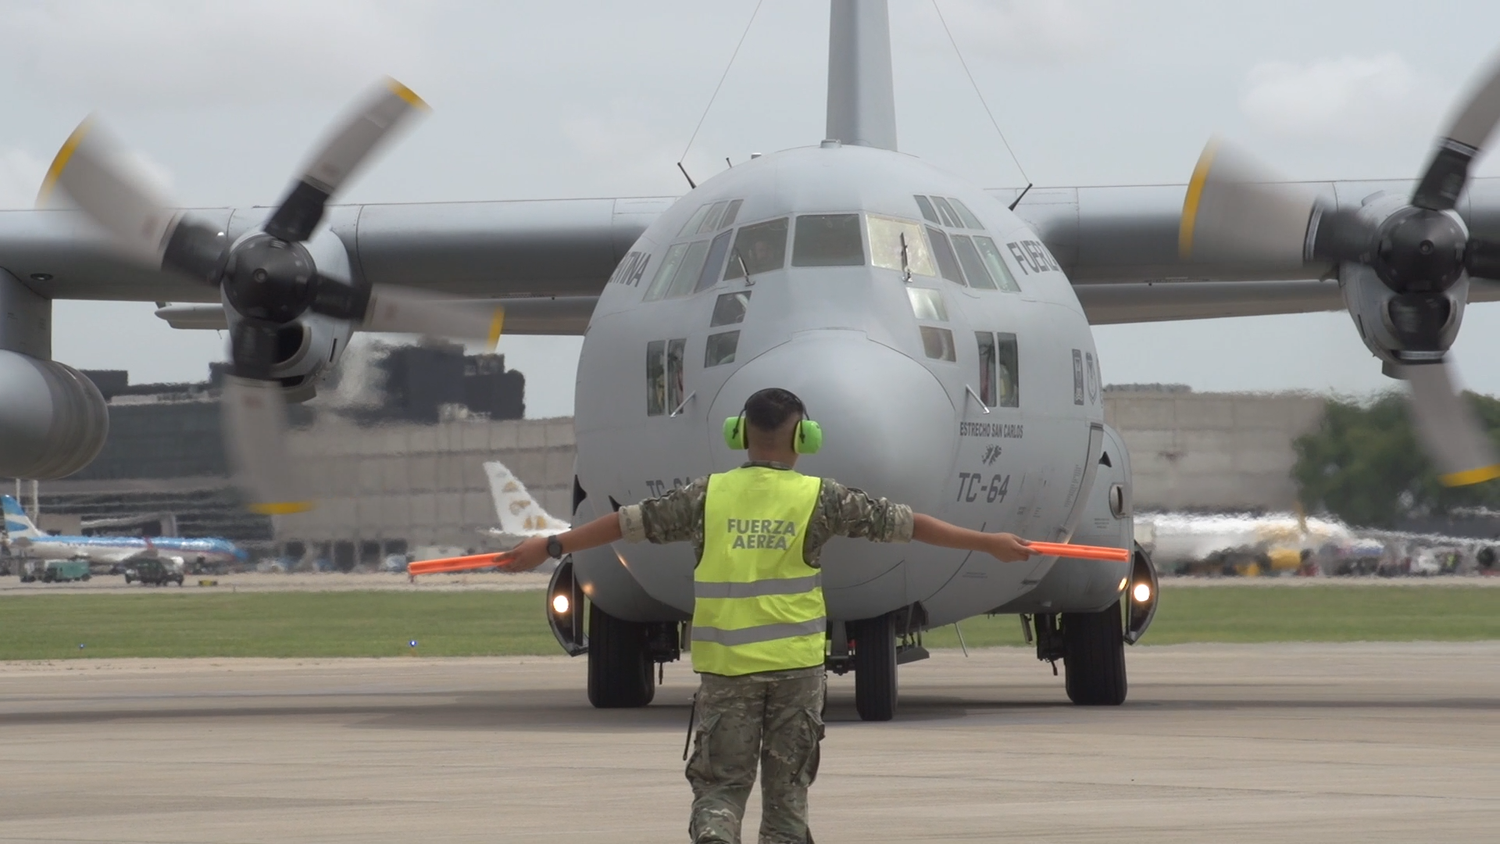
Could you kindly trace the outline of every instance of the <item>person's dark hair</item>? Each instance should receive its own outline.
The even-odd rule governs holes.
[[[766,432],[776,431],[795,414],[806,415],[803,403],[795,394],[780,388],[767,388],[757,392],[748,399],[745,405],[745,416],[750,428]]]

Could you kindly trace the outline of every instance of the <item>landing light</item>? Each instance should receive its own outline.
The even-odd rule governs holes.
[[[1139,603],[1144,603],[1150,600],[1151,596],[1151,587],[1149,583],[1142,582],[1135,585],[1132,592],[1135,601]]]
[[[559,593],[552,598],[552,607],[555,613],[560,614],[567,614],[570,608],[570,600],[568,595],[564,593]]]

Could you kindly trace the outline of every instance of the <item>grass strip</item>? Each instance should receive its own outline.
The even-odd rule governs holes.
[[[423,656],[552,655],[561,653],[547,628],[541,592],[285,592],[205,594],[172,590],[136,595],[53,595],[0,598],[0,660],[108,657],[370,657],[403,655],[414,650]],[[1500,639],[1500,589],[1322,585],[1299,588],[1202,587],[1164,591],[1158,616],[1142,644],[1464,640]],[[1015,616],[977,617],[961,623],[968,647],[1019,646],[1024,642]],[[958,647],[952,625],[926,633],[928,647]]]

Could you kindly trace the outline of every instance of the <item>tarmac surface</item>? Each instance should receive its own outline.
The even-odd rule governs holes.
[[[1123,708],[1083,708],[1067,705],[1060,680],[1020,648],[946,653],[902,668],[902,705],[894,723],[860,724],[852,708],[852,677],[833,678],[822,767],[811,798],[817,842],[920,841],[1195,842],[1494,841],[1500,833],[1500,642],[1156,647],[1130,652],[1131,694]],[[689,793],[680,760],[694,675],[673,663],[652,706],[638,710],[593,711],[585,701],[585,660],[560,658],[412,659],[375,660],[82,660],[0,664],[0,842],[685,842]],[[753,842],[760,804],[753,797],[745,840]]]

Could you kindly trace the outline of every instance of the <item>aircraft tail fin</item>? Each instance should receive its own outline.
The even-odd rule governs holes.
[[[484,464],[499,522],[499,533],[519,537],[557,533],[569,529],[569,524],[548,514],[527,491],[524,485],[503,463],[492,461]]]
[[[2,495],[0,499],[3,506],[5,529],[11,540],[22,539],[28,539],[45,536],[44,532],[37,528],[16,498],[9,495]]]

